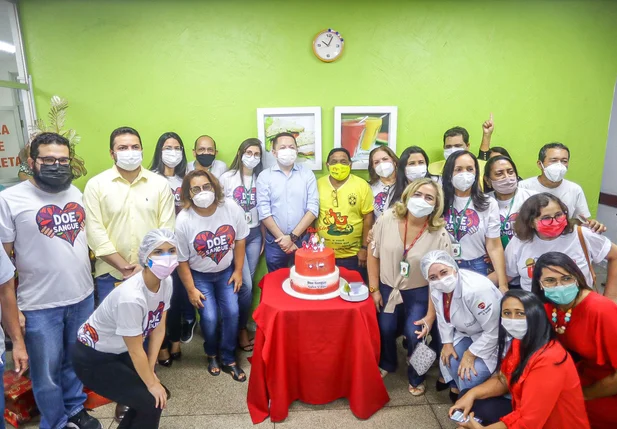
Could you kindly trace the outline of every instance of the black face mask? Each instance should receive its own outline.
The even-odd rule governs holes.
[[[52,165],[44,165],[36,166],[33,171],[33,177],[38,187],[44,191],[52,193],[57,193],[65,190],[70,187],[73,177],[70,165],[63,165],[56,164]]]
[[[215,159],[215,155],[211,154],[199,154],[201,155],[196,155],[196,159],[199,164],[204,167],[210,167]]]

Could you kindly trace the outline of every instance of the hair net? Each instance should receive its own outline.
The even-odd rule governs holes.
[[[458,266],[452,256],[446,252],[442,250],[436,250],[426,253],[421,261],[421,271],[424,278],[428,280],[428,273],[431,266],[436,263],[442,264],[451,267],[456,271],[458,271]]]
[[[159,246],[164,243],[167,242],[177,247],[176,237],[174,232],[168,229],[156,229],[148,232],[144,237],[140,246],[138,253],[139,264],[142,266],[146,266],[146,260],[151,253]]]

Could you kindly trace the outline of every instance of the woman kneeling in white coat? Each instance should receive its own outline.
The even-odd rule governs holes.
[[[497,354],[501,293],[488,278],[469,270],[459,269],[454,259],[446,251],[438,250],[427,253],[423,258],[421,264],[422,275],[429,281],[430,295],[435,307],[439,331],[443,345],[440,365],[446,382],[454,379],[458,388],[462,392],[472,388],[488,379],[495,370],[497,362]]]

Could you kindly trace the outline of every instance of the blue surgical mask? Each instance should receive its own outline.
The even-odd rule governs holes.
[[[558,305],[566,305],[571,303],[575,299],[578,294],[579,290],[577,283],[572,283],[572,284],[553,287],[551,288],[544,288],[544,293],[546,298],[552,302]]]

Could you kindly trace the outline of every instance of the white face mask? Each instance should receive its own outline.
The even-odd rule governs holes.
[[[140,167],[142,162],[142,150],[127,150],[125,151],[121,151],[115,152],[116,156],[116,163],[117,167],[127,171],[133,171]]]
[[[197,207],[202,208],[207,208],[212,205],[215,199],[215,193],[212,191],[203,191],[196,195],[192,198],[193,202]]]
[[[558,182],[562,181],[565,176],[567,172],[567,167],[560,162],[549,165],[549,166],[545,167],[543,165],[543,170],[546,178],[552,182]]]
[[[457,282],[457,278],[453,273],[439,280],[429,281],[429,287],[443,293],[449,293],[453,291],[456,287]]]
[[[508,333],[510,335],[515,339],[522,340],[526,334],[528,329],[527,320],[525,319],[512,319],[502,318],[501,323],[502,325]]]
[[[165,165],[170,168],[174,168],[179,165],[182,160],[182,151],[172,150],[162,150],[162,160]]]
[[[245,153],[242,157],[242,162],[246,168],[253,170],[260,162],[260,157],[253,156],[246,154]]]
[[[453,186],[458,190],[462,192],[467,191],[472,186],[475,181],[475,175],[469,172],[457,173],[453,178],[452,181]]]
[[[424,163],[420,165],[412,166],[408,166],[405,168],[405,172],[406,178],[410,181],[425,177],[427,172],[427,167]]]
[[[277,159],[280,164],[284,166],[289,166],[293,165],[297,157],[297,153],[295,149],[289,148],[277,150]]]
[[[391,176],[394,171],[394,166],[392,162],[382,162],[376,166],[375,169],[376,174],[381,177],[384,178]]]
[[[413,216],[417,218],[421,218],[429,215],[434,211],[434,206],[428,203],[424,198],[420,197],[411,197],[408,201],[407,206],[408,210]]]
[[[444,149],[444,157],[446,161],[449,157],[451,155],[456,152],[465,150],[465,148],[454,147],[450,148]]]

